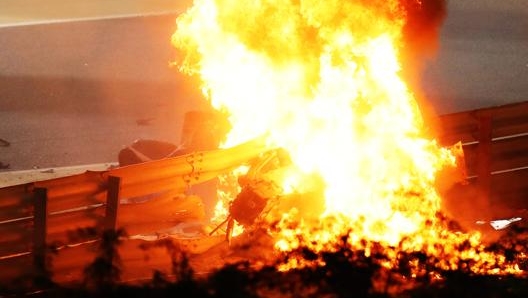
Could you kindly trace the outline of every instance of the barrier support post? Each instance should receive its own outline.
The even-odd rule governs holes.
[[[489,209],[491,206],[491,200],[490,196],[491,190],[491,161],[492,129],[492,116],[488,113],[483,113],[478,116],[479,128],[477,156],[477,166],[476,170],[479,193],[483,204]]]
[[[34,206],[33,247],[33,265],[36,271],[37,275],[46,276],[47,274],[46,253],[47,247],[46,243],[47,233],[48,205],[48,197],[46,188],[38,187],[34,189],[34,198],[33,202]]]
[[[105,230],[116,230],[117,226],[117,217],[119,206],[119,194],[121,186],[121,177],[109,176],[108,179],[107,202],[106,203],[105,226]]]

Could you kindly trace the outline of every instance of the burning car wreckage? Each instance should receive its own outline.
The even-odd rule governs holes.
[[[256,150],[254,156],[239,164],[231,164],[228,168],[246,167],[246,173],[235,178],[238,184],[236,197],[228,203],[228,214],[217,223],[199,223],[193,222],[187,223],[183,222],[179,225],[189,227],[186,232],[179,228],[171,229],[166,233],[157,232],[152,235],[136,235],[132,238],[147,240],[156,240],[171,236],[176,238],[208,236],[219,233],[225,235],[225,240],[230,244],[236,224],[248,230],[265,222],[270,222],[274,216],[279,216],[280,212],[287,212],[289,208],[295,208],[306,216],[314,216],[317,209],[320,214],[323,208],[323,201],[311,200],[312,204],[308,207],[298,199],[302,196],[312,196],[316,190],[309,188],[304,193],[284,194],[280,180],[292,164],[287,152],[281,148],[267,149],[263,147]],[[138,140],[129,146],[121,150],[119,154],[119,166],[129,166],[158,159],[169,158],[181,158],[189,161],[189,156],[196,154],[184,146],[177,146],[165,142],[153,140]],[[222,153],[224,149],[211,149],[211,143],[210,139],[199,137],[202,141],[190,146],[194,148],[202,149],[200,162],[206,162],[208,154]],[[201,166],[191,161],[193,169],[193,175],[197,175]],[[200,186],[204,181],[194,185],[192,181],[189,181],[189,187]],[[196,203],[195,208],[203,208],[203,201]],[[203,229],[203,225],[212,225],[209,230]],[[217,189],[215,187],[213,195],[216,196]],[[251,141],[248,143],[259,143],[259,141]],[[213,176],[211,180],[218,178],[218,176]],[[229,174],[224,172],[219,175]],[[313,180],[316,186],[317,181]]]
[[[135,235],[130,238],[152,241],[166,238],[183,239],[197,239],[217,234],[223,235],[226,242],[230,244],[233,237],[236,224],[241,227],[244,232],[257,228],[262,228],[279,219],[281,215],[295,208],[297,215],[304,218],[317,218],[324,210],[323,194],[321,190],[322,182],[312,176],[311,185],[299,192],[285,193],[280,181],[293,163],[287,151],[280,148],[267,149],[263,147],[250,158],[239,164],[232,164],[229,168],[245,167],[245,173],[235,178],[238,185],[234,198],[227,202],[227,213],[219,220],[207,222],[183,222],[165,232],[156,231],[152,234],[146,235]],[[119,154],[119,166],[128,166],[154,160],[168,158],[179,158],[189,160],[189,156],[194,154],[189,148],[155,140],[138,140],[129,146],[121,150]],[[449,148],[457,160],[456,174],[459,178],[453,183],[466,184],[465,159],[460,141]],[[520,216],[504,219],[495,219],[477,220],[472,223],[477,227],[490,227],[494,230],[502,230],[508,228],[511,224],[523,220]],[[225,149],[219,149],[211,144],[211,137],[198,136],[200,141],[189,147],[201,149],[204,155],[220,153]],[[218,183],[215,183],[208,195],[216,196]],[[200,187],[202,182],[195,184],[189,181],[189,190],[194,186]],[[203,208],[203,201],[196,203],[195,208]],[[199,171],[200,165],[192,164],[193,170]],[[218,179],[217,174],[209,180]],[[202,158],[201,162],[205,162],[206,158]],[[228,174],[224,172],[219,175]],[[205,187],[211,188],[211,185]]]

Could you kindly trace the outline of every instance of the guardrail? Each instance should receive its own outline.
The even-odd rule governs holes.
[[[512,210],[528,209],[528,102],[500,106],[451,114],[440,117],[441,134],[440,140],[444,145],[461,141],[465,155],[466,165],[468,176],[468,185],[459,185],[453,193],[459,196],[460,200],[475,201],[479,200],[490,212],[491,216],[507,215]]]
[[[249,142],[229,149],[197,152],[181,156],[152,161],[104,171],[88,171],[82,174],[0,188],[0,281],[6,281],[15,277],[45,269],[50,245],[56,247],[76,247],[87,239],[76,239],[75,234],[79,229],[96,227],[106,229],[124,228],[130,235],[155,231],[159,229],[168,228],[181,221],[201,218],[200,200],[192,196],[182,196],[190,186],[209,180],[257,156],[265,148],[257,142]],[[528,208],[528,102],[440,116],[441,131],[440,142],[447,146],[462,140],[469,177],[467,185],[455,186],[455,196],[470,203],[477,196],[487,202],[490,208],[497,205],[517,209]],[[79,246],[78,252],[62,253],[63,257],[55,262],[54,266],[64,268],[72,265],[68,259],[82,257],[93,260],[94,252],[84,246]],[[156,200],[133,200],[133,198],[155,196]]]
[[[104,171],[88,171],[81,174],[12,186],[0,189],[0,282],[26,274],[37,274],[45,269],[50,248],[72,247],[84,243],[87,239],[76,239],[76,232],[86,228],[113,229],[123,228],[129,235],[154,232],[187,220],[202,220],[204,215],[203,205],[197,196],[185,196],[186,190],[191,186],[207,181],[240,165],[257,156],[265,149],[257,140],[228,149],[196,152],[180,156],[147,162]]]

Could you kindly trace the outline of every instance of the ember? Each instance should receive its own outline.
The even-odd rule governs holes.
[[[440,146],[428,135],[417,101],[403,78],[401,67],[404,54],[409,56],[411,35],[427,31],[413,28],[429,17],[436,21],[441,20],[445,3],[441,1],[261,1],[221,1],[204,0],[195,2],[192,8],[178,19],[178,28],[173,37],[173,43],[185,53],[180,67],[185,73],[201,76],[204,94],[215,108],[227,111],[232,128],[223,146],[227,147],[262,135],[270,149],[281,148],[287,151],[292,161],[290,169],[279,176],[268,175],[267,182],[280,190],[277,194],[283,202],[292,194],[303,194],[311,187],[318,187],[325,199],[324,208],[315,219],[296,215],[299,210],[295,206],[269,219],[279,222],[274,233],[276,250],[287,252],[306,246],[316,252],[333,250],[343,234],[347,234],[347,245],[370,252],[372,243],[397,250],[389,253],[391,259],[382,266],[394,267],[399,251],[422,251],[442,258],[437,266],[444,270],[457,268],[461,260],[472,259],[470,271],[481,273],[521,272],[516,263],[507,261],[504,256],[486,251],[477,232],[460,233],[451,230],[442,216],[440,196],[434,185],[436,177],[440,170],[458,167],[455,151]],[[254,220],[268,196],[258,194],[248,201],[253,207],[249,221],[239,215],[239,223],[245,225]],[[219,203],[219,209],[233,201],[230,211],[236,211],[241,202],[232,196]],[[303,266],[299,259],[282,269]],[[313,179],[320,179],[323,183],[311,185]],[[239,196],[249,196],[247,187]],[[303,204],[312,204],[307,195]]]

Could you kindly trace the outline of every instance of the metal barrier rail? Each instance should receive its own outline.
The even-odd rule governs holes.
[[[149,220],[159,221],[160,216],[170,210],[170,206],[191,209],[189,205],[200,203],[191,198],[185,201],[176,202],[160,199],[150,201],[148,204],[157,204],[155,210],[159,210],[159,214],[151,214],[154,218],[138,218],[134,213],[141,213],[142,205],[120,203],[138,197],[153,195],[161,198],[185,193],[189,186],[202,183],[243,164],[262,153],[267,148],[259,141],[251,141],[231,148],[190,153],[185,155],[142,163],[104,171],[88,171],[82,174],[12,186],[0,189],[0,267],[10,266],[15,258],[23,258],[22,263],[27,264],[27,256],[32,256],[31,266],[40,271],[45,264],[48,246],[52,243],[61,246],[78,244],[69,239],[69,234],[76,229],[94,227],[113,229],[123,227],[129,232],[139,233],[153,228]],[[201,216],[190,212],[178,214],[173,221]]]
[[[33,267],[40,270],[46,261],[47,246],[52,242],[65,246],[78,245],[69,238],[69,232],[76,228],[97,227],[112,229],[123,227],[137,234],[152,228],[151,222],[134,214],[143,207],[132,204],[121,204],[123,200],[152,195],[161,197],[184,193],[189,186],[207,181],[257,156],[267,148],[258,141],[251,141],[235,147],[221,150],[205,151],[103,171],[88,171],[82,174],[0,188],[0,268]],[[442,144],[451,145],[462,140],[469,176],[469,185],[463,187],[471,188],[491,203],[506,202],[516,208],[528,208],[528,102],[446,115],[439,118],[442,133],[439,138]],[[156,203],[161,213],[173,202],[160,199]],[[8,270],[0,270],[5,274],[13,274]],[[181,204],[194,204],[190,201]],[[199,215],[186,214],[191,217]]]
[[[444,144],[462,141],[466,162],[467,172],[469,176],[469,184],[465,187],[467,193],[471,192],[476,195],[482,200],[487,201],[490,208],[501,205],[516,209],[528,209],[528,102],[522,102],[508,105],[462,112],[441,116],[439,120],[442,133],[439,140]]]

